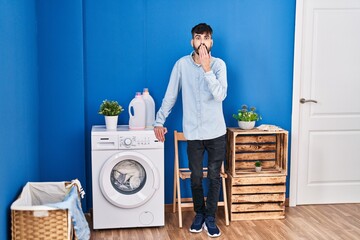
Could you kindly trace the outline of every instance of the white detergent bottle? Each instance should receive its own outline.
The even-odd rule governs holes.
[[[153,124],[155,120],[155,103],[152,97],[149,92],[148,88],[145,88],[144,87],[142,96],[145,102],[146,110],[146,120],[145,124],[146,128],[153,128]]]
[[[128,109],[130,118],[129,119],[129,129],[139,130],[145,128],[146,114],[146,110],[145,103],[140,92],[137,92],[134,99],[130,102],[129,107]]]

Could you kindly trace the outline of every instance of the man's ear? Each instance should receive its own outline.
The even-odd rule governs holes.
[[[191,46],[194,47],[193,43],[193,39],[191,39]]]

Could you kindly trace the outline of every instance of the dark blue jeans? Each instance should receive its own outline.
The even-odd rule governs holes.
[[[189,167],[191,171],[191,187],[194,207],[194,211],[208,216],[215,216],[219,199],[219,197],[221,182],[220,172],[222,163],[225,159],[226,147],[226,139],[224,135],[214,139],[204,140],[188,140],[187,151],[189,162]],[[208,157],[208,190],[207,199],[205,205],[203,186],[202,182],[203,178],[203,160],[205,151],[207,151]]]

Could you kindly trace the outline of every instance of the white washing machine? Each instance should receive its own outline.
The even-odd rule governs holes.
[[[93,126],[91,134],[92,154],[92,176],[93,198],[93,228],[95,229],[164,226],[164,144],[156,139],[153,130],[129,130],[128,125],[121,125],[114,131],[107,131],[105,126]]]

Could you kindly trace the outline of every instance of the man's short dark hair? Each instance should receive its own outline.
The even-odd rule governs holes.
[[[192,35],[193,38],[195,34],[202,34],[207,33],[211,35],[212,35],[213,31],[210,25],[209,25],[205,23],[201,23],[193,27],[191,31]]]

